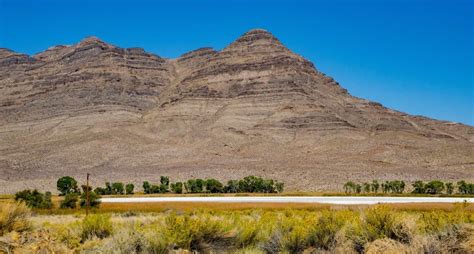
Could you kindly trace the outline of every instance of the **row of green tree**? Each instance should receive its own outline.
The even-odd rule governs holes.
[[[367,183],[367,182],[362,184],[356,183],[352,181],[349,181],[344,184],[343,188],[346,193],[363,193],[361,192],[370,193],[377,193],[380,191],[384,193],[403,193],[406,185],[404,181],[398,180],[391,181],[387,181],[380,183],[376,180],[371,181],[373,182]]]
[[[160,176],[160,184],[151,184],[147,181],[143,182],[143,189],[145,194],[160,193],[167,193],[171,192],[179,194],[186,192],[187,193],[279,193],[283,192],[284,184],[273,180],[254,176],[248,176],[239,180],[229,180],[226,186],[216,179],[191,179],[185,182],[180,182],[170,183],[169,177],[165,176]],[[91,186],[82,185],[80,189],[77,180],[69,176],[65,176],[57,179],[57,188],[59,195],[63,197],[60,203],[60,208],[73,208],[86,206],[88,199],[90,207],[98,207],[100,203],[100,195],[113,195],[134,194],[134,185],[130,183],[126,185],[120,182],[113,182],[115,183],[106,182],[104,187],[98,187],[93,190]],[[49,209],[53,207],[53,203],[51,200],[51,192],[42,193],[37,190],[32,190],[28,189],[15,193],[15,200],[20,201],[24,201],[29,207],[44,209]],[[86,189],[89,188],[87,194]]]
[[[161,176],[159,184],[151,184],[147,181],[143,182],[143,189],[145,194],[160,193],[166,193],[171,192],[179,194],[186,192],[187,193],[281,193],[284,189],[284,184],[272,179],[266,179],[255,176],[248,176],[238,180],[229,180],[226,185],[217,180],[212,178],[208,179],[191,179],[185,182],[180,182],[170,183],[169,177]]]
[[[81,185],[82,193],[79,187],[77,180],[69,176],[65,176],[58,179],[57,184],[57,188],[59,195],[63,197],[59,204],[60,208],[70,208],[83,207],[87,205],[87,200],[89,200],[89,207],[98,207],[100,203],[100,197],[97,193],[93,192],[91,186]],[[35,189],[34,190],[26,189],[15,194],[15,200],[25,202],[30,207],[44,209],[50,209],[53,207],[53,203],[51,199],[51,192],[42,193]],[[89,193],[85,192],[88,188]]]
[[[454,193],[455,187],[457,187],[459,194],[474,194],[474,183],[468,183],[464,181],[459,181],[456,185],[450,182],[443,182],[438,180],[434,180],[426,183],[422,181],[416,181],[412,184],[413,188],[412,194],[413,193],[438,194],[445,193],[450,195]]]
[[[413,189],[412,193],[421,194],[440,194],[444,193],[450,195],[454,193],[455,187],[458,187],[458,194],[474,194],[474,184],[463,181],[459,181],[456,185],[450,182],[444,182],[437,180],[427,182],[419,181],[415,181],[412,185]],[[343,188],[346,193],[377,193],[380,191],[383,193],[392,193],[399,194],[404,192],[406,185],[404,181],[399,180],[387,181],[380,183],[376,180],[371,181],[373,182],[366,182],[361,184],[349,181],[344,184]]]

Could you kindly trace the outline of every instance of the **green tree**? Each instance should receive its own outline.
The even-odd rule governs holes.
[[[160,193],[162,192],[161,187],[161,185],[151,185],[150,189],[150,193],[156,194],[154,193]]]
[[[196,188],[198,189],[196,189],[198,193],[202,193],[204,191],[205,183],[206,183],[205,180],[201,179],[196,179]]]
[[[421,181],[417,180],[419,181],[416,181],[412,184],[413,188],[413,189],[412,193],[416,193],[418,194],[425,193],[425,184]]]
[[[48,209],[52,208],[53,205],[51,199],[51,192],[41,193],[37,190],[36,189],[32,191],[30,190],[24,190],[16,193],[15,196],[15,200],[18,201],[24,201],[28,207],[43,209]]]
[[[354,182],[350,181],[349,181],[345,183],[343,187],[346,194],[347,193],[355,193],[356,191],[356,184]]]
[[[389,184],[390,188],[393,194],[394,193],[399,193],[397,194],[403,193],[405,186],[405,182],[403,181],[396,180],[394,181],[390,181]]]
[[[239,181],[237,180],[229,180],[224,188],[226,193],[236,193],[240,192],[239,185]]]
[[[436,180],[428,182],[425,186],[425,193],[432,194],[438,194],[445,190],[444,189],[445,187],[443,182]]]
[[[371,184],[369,183],[363,183],[363,188],[364,192],[369,193],[371,192]]]
[[[261,192],[266,193],[274,193],[276,192],[274,184],[274,180],[270,179],[265,179],[262,181]]]
[[[453,194],[454,189],[454,185],[453,183],[449,183],[449,182],[445,184],[446,188],[446,193],[450,195]]]
[[[106,182],[105,185],[106,194],[108,195],[115,194],[113,190],[112,184],[110,182]]]
[[[171,189],[174,193],[181,194],[183,191],[183,183],[181,182],[175,182],[177,183],[172,183],[171,185]]]
[[[134,193],[134,184],[130,183],[125,186],[126,191],[126,195],[127,194],[129,195]]]
[[[467,183],[463,180],[464,181],[460,181],[456,184],[458,185],[458,190],[460,194],[474,194],[474,184],[472,183]]]
[[[76,192],[73,192],[66,194],[60,204],[60,208],[72,208],[72,209],[76,208],[78,200],[79,194]]]
[[[101,187],[98,187],[94,189],[94,192],[99,195],[107,195],[107,190],[105,188]]]
[[[57,180],[57,189],[60,193],[60,195],[65,195],[71,193],[80,193],[77,182],[75,179],[69,176],[65,176],[60,178]]]
[[[145,194],[151,194],[151,186],[149,182],[148,181],[144,181],[143,184],[143,189]]]
[[[118,194],[123,195],[124,193],[124,184],[120,182],[116,182],[112,183],[112,194]]]
[[[284,183],[280,182],[276,182],[275,184],[275,188],[276,192],[281,193],[284,191]]]
[[[169,187],[169,185],[170,181],[168,176],[160,176],[160,184],[165,186],[168,187]]]
[[[372,192],[377,193],[379,189],[380,185],[377,180],[373,180],[371,184],[371,188]]]
[[[100,198],[100,196],[94,192],[90,192],[89,195],[89,206],[92,207],[99,207],[100,203],[101,203]],[[85,207],[87,203],[87,196],[85,192],[83,192],[80,197],[80,205],[81,207]]]
[[[207,192],[214,193],[219,193],[223,192],[224,187],[222,183],[215,179],[207,179],[206,182],[206,188]]]

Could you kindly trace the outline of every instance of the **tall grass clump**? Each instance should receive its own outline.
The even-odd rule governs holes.
[[[1,207],[0,214],[0,236],[4,234],[12,231],[21,232],[30,229],[31,225],[29,220],[31,213],[30,209],[22,202],[15,203],[7,203],[1,204],[0,209]]]
[[[102,214],[94,214],[87,216],[83,219],[82,224],[81,239],[83,240],[90,239],[96,237],[100,239],[107,237],[112,234],[113,230],[111,220],[110,221],[111,216]]]
[[[180,248],[200,252],[218,249],[228,246],[231,243],[234,236],[230,231],[229,225],[225,219],[221,217],[214,217],[205,213],[200,213],[196,215],[180,215],[172,214],[165,218],[166,235],[165,236],[173,249]]]
[[[320,216],[310,230],[308,237],[308,241],[311,246],[318,249],[327,250],[331,250],[335,248],[337,243],[337,234],[343,230],[346,224],[358,219],[360,218],[357,215],[350,211],[323,211]]]
[[[379,239],[390,239],[405,244],[410,243],[413,238],[416,225],[413,219],[407,215],[400,212],[394,212],[388,206],[381,205],[370,208],[368,208],[362,218],[360,224],[355,227],[353,227],[350,233],[350,237],[354,240],[356,249],[359,251],[363,251],[366,244]]]

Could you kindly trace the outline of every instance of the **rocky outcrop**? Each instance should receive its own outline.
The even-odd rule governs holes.
[[[225,180],[251,174],[270,176],[285,181],[290,189],[336,189],[345,179],[361,180],[402,178],[406,180],[439,178],[453,180],[474,178],[474,127],[409,115],[386,108],[381,104],[354,97],[334,79],[318,71],[311,62],[292,52],[270,33],[261,29],[248,31],[220,52],[207,47],[189,52],[176,59],[165,59],[138,48],[119,48],[92,36],[74,45],[53,47],[32,57],[0,48],[0,178],[0,192],[9,192],[23,188],[23,183],[51,189],[55,178],[66,174],[80,176],[88,170],[101,185],[104,179],[111,180],[141,181],[166,174],[177,180],[193,177],[214,177]]]

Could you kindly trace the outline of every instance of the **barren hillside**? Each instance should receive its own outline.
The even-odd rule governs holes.
[[[58,176],[69,175],[82,179],[87,171],[93,174],[94,183],[101,184],[105,181],[119,181],[140,183],[144,180],[157,181],[160,175],[169,175],[174,181],[196,177],[213,177],[223,181],[251,174],[275,178],[284,182],[289,190],[336,190],[347,180],[400,179],[408,181],[421,179],[474,180],[474,127],[415,116],[385,108],[380,104],[352,96],[332,78],[318,71],[312,63],[288,49],[268,31],[257,29],[246,33],[221,51],[204,48],[187,53],[176,59],[164,59],[138,48],[119,48],[92,37],[70,46],[55,46],[32,57],[0,48],[0,193],[7,193],[30,187],[53,190]]]

